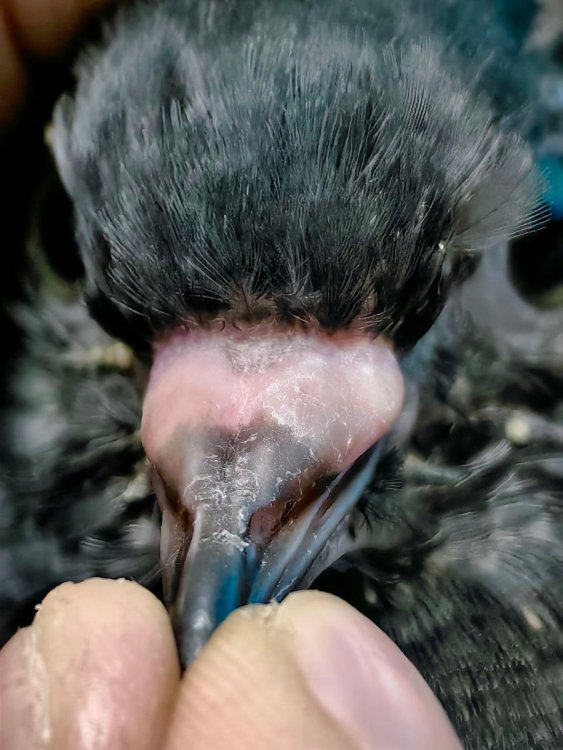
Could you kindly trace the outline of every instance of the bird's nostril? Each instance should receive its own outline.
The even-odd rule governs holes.
[[[152,465],[149,470],[149,478],[150,484],[154,492],[162,513],[169,511],[178,515],[184,522],[187,527],[192,520],[189,508],[182,504],[179,492],[173,484],[167,482],[156,466]]]
[[[248,537],[259,547],[263,547],[269,542],[279,529],[285,522],[291,512],[292,505],[294,505],[296,501],[288,503],[283,499],[272,500],[272,503],[267,507],[258,509],[251,517],[248,530]]]
[[[149,481],[157,500],[161,516],[160,558],[164,589],[167,600],[171,601],[176,597],[181,574],[192,538],[194,527],[194,519],[190,509],[181,503],[178,492],[165,481],[156,466],[152,465],[149,470]]]
[[[287,528],[294,524],[319,495],[323,493],[335,476],[329,475],[320,467],[313,467],[302,475],[292,480],[278,497],[273,498],[270,504],[255,511],[251,517],[248,529],[248,538],[255,545],[259,547],[267,545],[280,530]]]

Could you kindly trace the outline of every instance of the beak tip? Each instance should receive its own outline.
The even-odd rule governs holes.
[[[187,668],[194,662],[214,631],[217,625],[212,619],[208,612],[202,610],[190,618],[188,630],[185,626],[186,624],[181,617],[175,618],[176,625],[175,629],[179,655],[182,668]]]

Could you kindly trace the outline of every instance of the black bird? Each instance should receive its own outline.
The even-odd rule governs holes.
[[[467,748],[561,748],[563,575],[563,387],[562,242],[557,175],[562,163],[561,117],[543,85],[563,87],[553,36],[545,37],[526,2],[510,7],[497,3],[438,0],[166,0],[134,4],[121,11],[77,64],[77,91],[59,101],[49,137],[63,184],[72,201],[84,279],[72,284],[78,261],[51,248],[36,254],[28,296],[11,314],[28,342],[10,367],[0,522],[1,624],[6,637],[50,586],[92,575],[131,576],[157,589],[160,570],[184,663],[189,663],[216,625],[237,605],[280,599],[292,589],[314,584],[344,596],[381,626],[414,662],[439,697]],[[536,166],[547,161],[554,177],[546,191]]]

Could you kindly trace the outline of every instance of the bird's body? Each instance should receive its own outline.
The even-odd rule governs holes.
[[[12,370],[6,422],[10,438],[0,517],[1,626],[6,637],[47,590],[60,581],[98,575],[133,577],[158,589],[158,530],[140,437],[142,392],[152,344],[180,327],[229,330],[263,325],[337,336],[343,331],[391,343],[405,378],[405,406],[382,448],[377,468],[354,507],[328,538],[326,557],[339,558],[316,582],[351,601],[386,631],[412,659],[442,701],[466,748],[559,748],[563,742],[563,357],[561,308],[532,306],[511,274],[511,236],[529,227],[535,204],[534,150],[541,154],[545,125],[535,61],[515,63],[521,50],[497,5],[371,0],[291,3],[172,0],[132,7],[111,26],[103,43],[79,64],[76,100],[63,100],[55,116],[54,148],[63,181],[73,200],[86,281],[87,313],[77,291],[42,280],[15,315],[29,343]],[[115,339],[128,342],[142,365]],[[530,115],[523,104],[538,99]]]

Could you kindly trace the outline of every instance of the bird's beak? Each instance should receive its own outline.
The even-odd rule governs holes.
[[[373,474],[383,437],[399,413],[403,395],[402,377],[388,342],[355,334],[337,335],[274,330],[261,326],[249,329],[196,330],[177,332],[158,346],[143,409],[142,437],[153,470],[153,482],[162,512],[161,559],[166,596],[170,607],[183,663],[190,663],[213,631],[232,610],[244,604],[280,600],[293,589],[308,586],[319,573],[343,553],[339,532]]]

